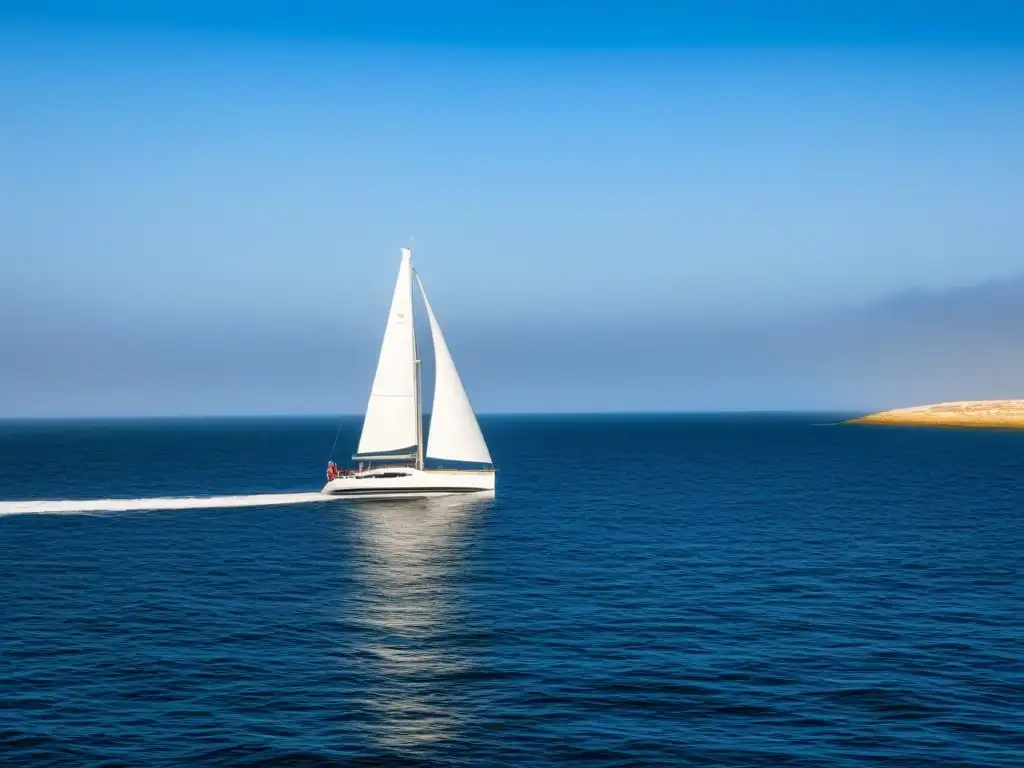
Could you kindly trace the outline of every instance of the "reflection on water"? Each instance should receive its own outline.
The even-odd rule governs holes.
[[[458,596],[471,518],[486,511],[489,498],[443,497],[432,499],[352,504],[350,519],[355,547],[356,591],[349,597],[347,618],[364,628],[359,634],[361,662],[370,666],[364,704],[371,713],[370,735],[389,751],[400,751],[420,744],[453,738],[468,715],[451,693],[470,663],[458,650],[457,636],[464,623]]]

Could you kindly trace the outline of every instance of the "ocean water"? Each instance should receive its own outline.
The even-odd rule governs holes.
[[[338,422],[330,420],[0,424],[0,763],[7,765],[376,765],[1019,766],[1024,752],[1024,597],[1024,433],[837,426],[821,415],[495,418],[482,421],[499,469],[497,499],[361,503],[315,500]],[[359,428],[353,419],[341,428],[338,457],[351,451]]]

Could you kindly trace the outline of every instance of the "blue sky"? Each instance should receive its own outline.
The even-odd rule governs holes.
[[[491,13],[467,3],[210,2],[0,3],[0,361],[0,416],[360,411],[365,403],[400,245],[415,236],[416,260],[476,406],[485,411],[876,407],[942,397],[1009,396],[1024,391],[1024,370],[1005,364],[1024,339],[1017,315],[986,316],[969,285],[990,285],[1002,297],[1024,271],[1020,202],[1024,197],[1024,8],[1017,2],[691,3],[528,3]],[[880,310],[917,288],[956,317],[961,299],[981,315],[953,340],[939,308],[924,323]],[[948,353],[954,341],[973,351],[1000,339],[964,376]]]

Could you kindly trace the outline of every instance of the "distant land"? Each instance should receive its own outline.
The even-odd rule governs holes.
[[[994,400],[949,402],[885,411],[849,420],[845,423],[880,424],[910,426],[930,426],[980,428],[1015,428],[1024,429],[1024,398],[1010,400]]]

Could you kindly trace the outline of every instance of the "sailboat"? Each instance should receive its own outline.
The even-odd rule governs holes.
[[[321,493],[355,499],[419,498],[455,494],[494,495],[495,471],[490,453],[442,332],[418,274],[413,270],[411,249],[403,247],[396,284],[358,447],[352,458],[358,467],[354,469],[339,469],[331,462],[328,466],[328,481]],[[413,278],[422,296],[430,328],[435,362],[435,380],[429,434],[424,442],[421,367],[416,341],[413,307]]]

